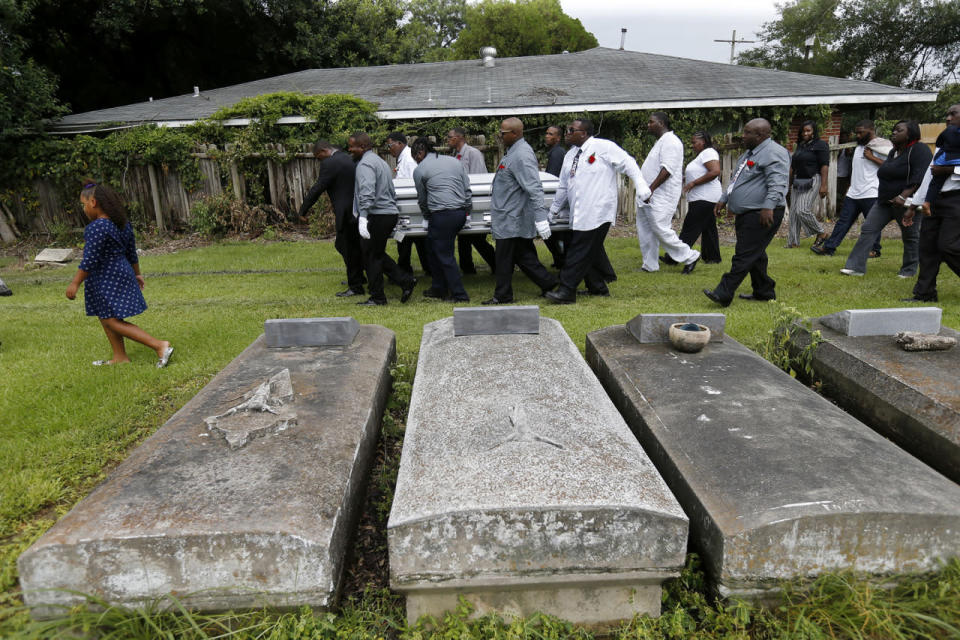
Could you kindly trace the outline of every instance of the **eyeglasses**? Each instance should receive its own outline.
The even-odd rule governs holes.
[[[566,133],[585,132],[585,129],[579,129],[571,127],[566,128]]]
[[[513,131],[507,130],[500,130],[499,133],[502,136],[513,133]]]

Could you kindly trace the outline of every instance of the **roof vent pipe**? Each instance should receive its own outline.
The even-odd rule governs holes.
[[[200,93],[199,88],[198,86],[194,86],[193,89],[193,97],[199,97]]]
[[[623,27],[625,28],[621,28],[621,40],[619,49],[624,50],[626,34],[627,32],[627,28]]]
[[[487,68],[491,68],[495,66],[495,59],[497,52],[495,48],[491,46],[481,47],[480,54],[483,66]]]

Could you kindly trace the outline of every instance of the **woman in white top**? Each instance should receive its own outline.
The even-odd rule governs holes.
[[[701,256],[705,263],[721,263],[718,232],[713,208],[723,193],[719,177],[721,170],[718,152],[713,147],[709,133],[698,131],[691,136],[691,147],[697,155],[686,167],[682,192],[686,195],[688,208],[679,237],[681,241],[691,246],[701,236]]]

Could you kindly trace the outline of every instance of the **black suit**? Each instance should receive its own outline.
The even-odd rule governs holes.
[[[356,164],[348,153],[336,150],[332,155],[321,162],[317,181],[307,194],[299,213],[302,218],[324,191],[328,194],[334,210],[336,235],[335,247],[343,258],[346,267],[348,288],[358,293],[363,293],[364,278],[363,262],[357,218],[353,214],[353,201]]]

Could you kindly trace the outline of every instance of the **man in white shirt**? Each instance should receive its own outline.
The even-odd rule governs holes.
[[[405,136],[400,131],[395,131],[388,134],[386,142],[389,151],[396,160],[396,165],[394,169],[394,179],[412,179],[414,171],[418,166],[413,158]],[[415,244],[424,274],[431,275],[428,255],[429,249],[426,238],[422,237],[413,238],[407,236],[397,244],[397,265],[409,273],[413,273],[411,260],[412,248]]]
[[[593,137],[594,127],[590,120],[574,120],[568,128],[566,140],[570,146],[560,173],[560,182],[550,209],[551,217],[568,205],[570,212],[571,236],[564,265],[559,276],[560,284],[557,290],[545,293],[545,297],[556,303],[567,304],[575,302],[579,283],[585,279],[588,294],[604,296],[609,295],[602,268],[605,255],[603,244],[609,228],[616,221],[618,194],[618,174],[627,175],[635,185],[638,202],[649,197],[650,191],[635,160],[624,150],[611,141]]]
[[[917,206],[924,206],[923,212],[924,218],[920,229],[919,252],[919,274],[911,298],[902,299],[907,302],[938,302],[936,283],[941,263],[945,263],[960,278],[960,166],[942,166],[931,164],[919,188],[906,203],[909,208],[903,219],[903,224],[909,226],[913,224]],[[933,175],[947,177],[935,200],[929,204],[929,211],[923,203],[930,200],[928,190]],[[948,107],[946,118],[947,127],[960,127],[960,103]],[[935,159],[939,151],[939,147],[934,154]]]
[[[700,253],[681,241],[671,225],[681,195],[682,183],[683,144],[670,129],[668,116],[662,112],[653,112],[648,119],[648,131],[658,139],[641,166],[641,175],[653,193],[648,199],[638,200],[636,223],[639,244],[642,255],[642,270],[652,272],[659,271],[659,251],[661,244],[665,248],[666,254],[676,262],[684,264],[683,274],[691,274],[700,258]]]
[[[386,143],[389,151],[396,160],[396,165],[394,169],[394,179],[401,179],[407,178],[412,179],[414,171],[418,166],[412,157],[411,151],[407,143],[406,137],[400,131],[395,131],[388,134]]]
[[[878,181],[877,172],[879,167],[885,160],[892,146],[890,142],[876,136],[874,123],[870,120],[861,120],[855,126],[855,136],[857,144],[852,157],[850,183],[837,221],[829,238],[820,245],[814,244],[810,250],[820,255],[833,255],[852,225],[861,214],[865,218],[877,200]],[[880,252],[880,238],[878,237],[871,254],[879,256]]]

